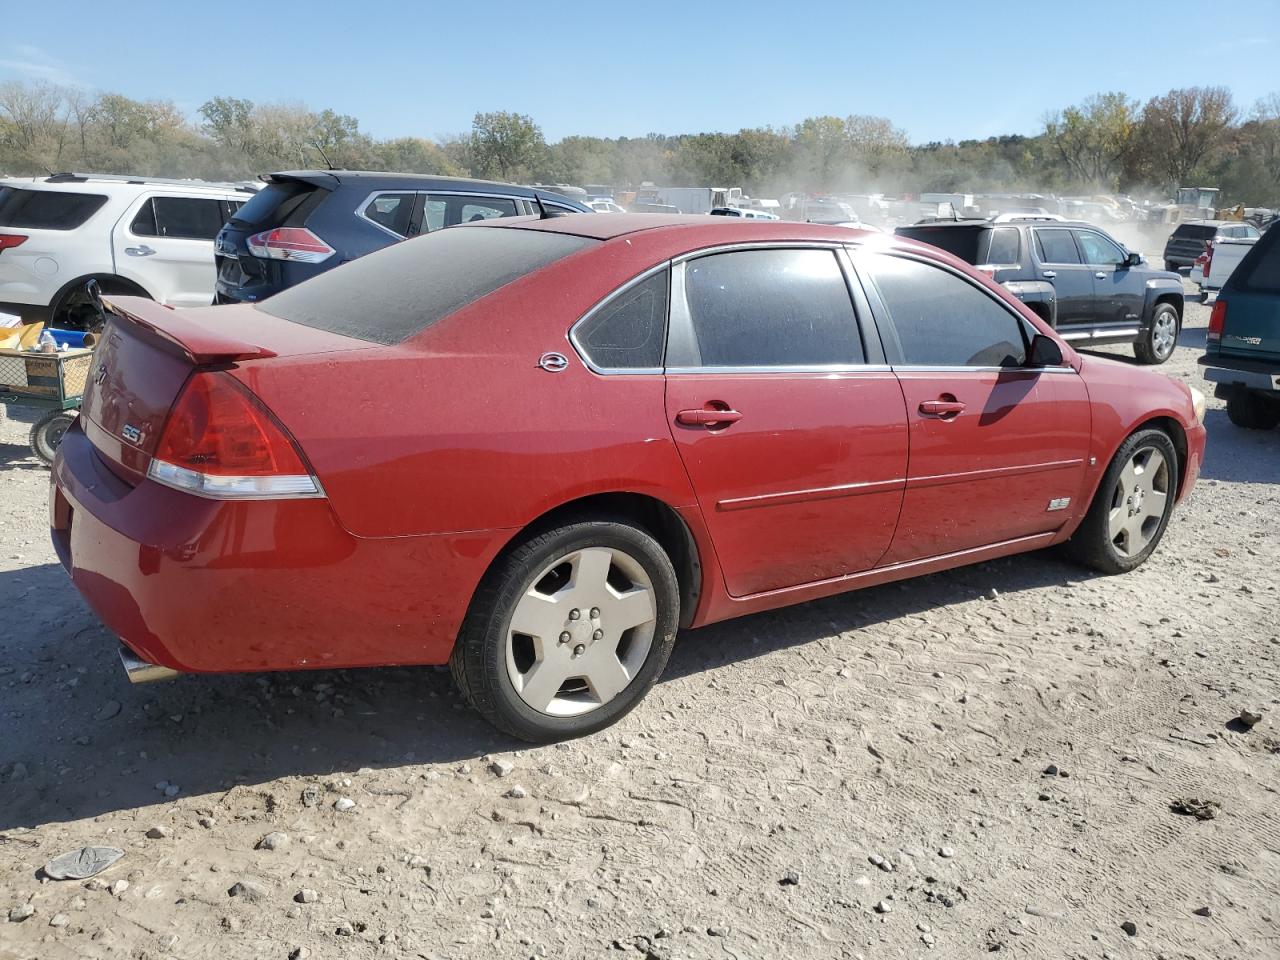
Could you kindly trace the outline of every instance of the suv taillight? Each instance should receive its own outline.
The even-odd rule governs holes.
[[[251,255],[261,258],[311,263],[321,263],[337,252],[309,229],[298,227],[280,227],[249,236],[245,242]]]
[[[269,411],[230,375],[222,372],[196,372],[189,378],[168,417],[147,474],[153,480],[179,490],[214,499],[257,499],[323,496],[318,483],[304,463],[295,444]]]
[[[1220,342],[1224,328],[1227,311],[1227,301],[1218,298],[1212,309],[1206,339],[1210,341]]]
[[[19,246],[28,240],[28,235],[4,234],[0,234],[0,253],[7,249]]]

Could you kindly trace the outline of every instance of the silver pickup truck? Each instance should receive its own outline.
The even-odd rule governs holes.
[[[1258,240],[1257,236],[1245,238],[1221,238],[1207,242],[1207,250],[1197,260],[1191,271],[1190,278],[1198,282],[1202,301],[1206,302],[1221,289],[1236,267]]]

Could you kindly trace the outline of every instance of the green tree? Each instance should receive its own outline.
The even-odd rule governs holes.
[[[516,179],[527,179],[532,170],[543,161],[546,145],[541,129],[530,117],[516,113],[499,111],[475,114],[470,141],[472,170],[479,175],[509,181]]]
[[[1172,90],[1162,96],[1152,98],[1143,109],[1139,134],[1142,163],[1148,172],[1167,186],[1192,185],[1190,181],[1208,172],[1207,168],[1222,156],[1226,143],[1225,133],[1235,122],[1237,114],[1230,91],[1224,87],[1191,87]]]
[[[1134,146],[1134,139],[1138,124],[1138,105],[1122,92],[1094,94],[1080,104],[1051,115],[1045,121],[1045,137],[1053,146],[1069,177],[1082,185],[1110,190],[1116,188],[1121,174]]]

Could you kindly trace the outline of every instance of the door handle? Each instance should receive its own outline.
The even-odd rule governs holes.
[[[1106,279],[1107,274],[1102,271],[1098,271],[1100,272],[1095,272],[1095,278],[1100,279]]]
[[[157,252],[152,248],[144,244],[142,245],[125,248],[125,253],[131,256],[143,257],[152,255]]]
[[[703,409],[680,410],[675,417],[677,423],[690,426],[698,425],[707,426],[728,425],[742,419],[742,414],[736,410],[728,409]]]
[[[953,400],[930,400],[921,402],[919,406],[920,413],[927,416],[933,416],[945,419],[955,418],[966,408],[966,403],[952,399]]]
[[[1055,279],[1057,275],[1056,271],[1048,270],[1044,270],[1042,274],[1044,278],[1050,280]]]

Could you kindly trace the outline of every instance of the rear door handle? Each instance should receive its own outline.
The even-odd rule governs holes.
[[[1057,275],[1056,271],[1048,270],[1042,272],[1043,278],[1050,280],[1055,279]]]
[[[742,419],[742,414],[736,410],[728,409],[704,409],[684,409],[677,413],[675,418],[677,423],[690,426],[699,425],[708,426],[734,423]]]
[[[1100,279],[1106,279],[1107,275],[1105,272],[1100,271],[1095,273],[1095,278]]]
[[[144,244],[142,245],[124,248],[127,255],[143,257],[153,255],[156,251],[152,248]]]
[[[962,412],[966,406],[964,402],[952,400],[928,400],[920,403],[919,408],[920,413],[929,416],[935,416],[943,418],[955,417]]]

